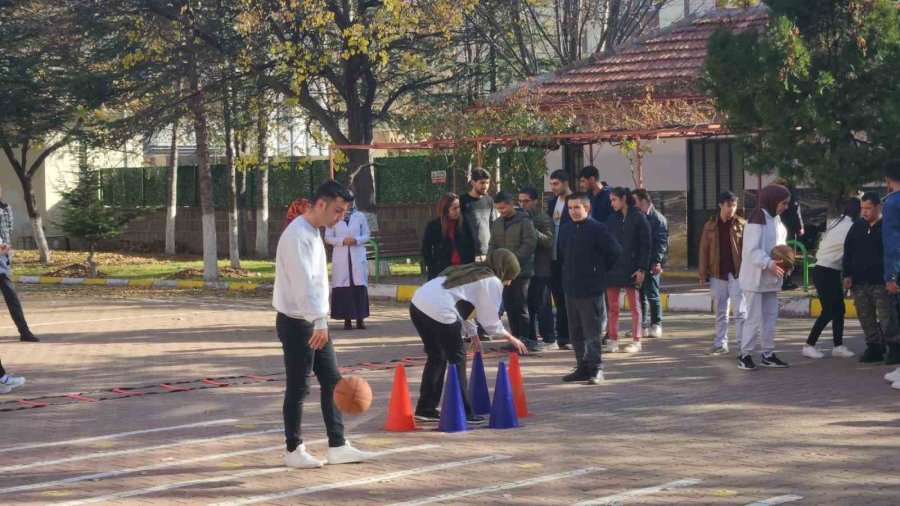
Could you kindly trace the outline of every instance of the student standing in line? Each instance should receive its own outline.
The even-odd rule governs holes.
[[[850,198],[845,202],[842,214],[828,224],[816,254],[816,265],[813,269],[812,277],[822,308],[821,314],[816,320],[802,349],[802,355],[807,358],[820,359],[826,355],[815,345],[828,322],[832,323],[833,342],[832,357],[851,358],[856,355],[843,344],[843,338],[845,307],[844,297],[845,291],[841,276],[845,247],[845,241],[852,226],[860,217],[860,198]]]
[[[669,236],[668,223],[665,217],[655,207],[648,191],[644,189],[639,189],[634,192],[638,207],[647,217],[650,226],[651,238],[651,254],[648,272],[640,289],[640,294],[642,313],[642,337],[662,338],[662,303],[660,291],[660,278],[666,263],[668,255]]]
[[[555,238],[553,252],[551,291],[556,308],[555,321],[555,328],[558,347],[562,349],[570,349],[567,311],[565,303],[565,295],[562,278],[563,265],[558,253],[561,227],[572,220],[568,210],[567,199],[572,193],[568,180],[568,176],[565,170],[559,169],[550,174],[550,186],[554,196],[548,204],[548,214],[552,217],[555,229],[554,234]]]
[[[763,354],[761,363],[763,367],[784,368],[789,365],[776,356],[774,339],[779,310],[778,301],[778,292],[781,288],[784,274],[784,269],[770,255],[775,246],[786,244],[787,233],[778,216],[789,206],[790,194],[785,186],[773,184],[763,188],[758,199],[758,205],[745,228],[742,256],[742,262],[739,274],[740,284],[747,302],[748,316],[743,328],[741,343],[741,354],[738,361],[738,367],[742,370],[757,370],[750,354],[756,349],[757,335],[760,334]]]
[[[434,279],[441,272],[449,267],[475,262],[475,246],[471,231],[466,225],[462,216],[459,197],[453,193],[444,193],[437,203],[437,218],[427,224],[422,241],[422,253],[428,280]]]
[[[463,222],[469,227],[474,240],[476,260],[483,260],[488,251],[493,224],[497,217],[494,201],[487,193],[490,186],[490,174],[482,168],[474,168],[471,173],[470,180],[470,191],[460,197],[461,212],[463,217]]]
[[[632,322],[632,341],[621,350],[627,353],[634,353],[642,351],[641,334],[641,309],[638,291],[644,280],[651,256],[651,243],[650,228],[646,215],[636,207],[636,199],[629,189],[618,187],[611,190],[610,200],[614,213],[608,218],[607,225],[611,233],[622,246],[622,252],[613,268],[607,275],[606,299],[609,305],[608,328],[609,340],[605,352],[619,352],[618,333],[619,311],[620,307],[619,298],[620,293],[624,288],[630,307]]]
[[[900,276],[900,158],[894,158],[887,161],[884,167],[886,180],[890,193],[883,201],[883,229],[884,257],[883,262],[885,287],[889,295],[895,298],[900,290],[898,283],[898,276]],[[892,382],[892,388],[900,390],[900,367],[893,372],[885,375],[885,379]],[[900,354],[900,339],[896,339],[889,348],[897,348],[898,356],[888,357],[892,363]]]
[[[735,325],[736,348],[740,349],[743,327],[747,314],[745,299],[738,278],[742,263],[742,254],[743,238],[746,221],[736,214],[738,203],[736,195],[730,191],[724,191],[718,198],[719,213],[711,218],[704,226],[700,240],[698,270],[701,286],[709,284],[716,307],[716,335],[713,345],[705,354],[713,356],[726,355],[729,351],[727,333],[729,317],[729,305],[734,315]]]
[[[518,198],[520,207],[529,213],[534,225],[537,242],[534,258],[534,274],[529,285],[528,297],[530,334],[537,343],[537,350],[558,350],[551,304],[551,296],[552,258],[555,240],[554,225],[552,218],[542,210],[543,199],[536,189],[532,187],[524,187],[519,191]],[[541,335],[542,341],[537,341],[537,335]]]

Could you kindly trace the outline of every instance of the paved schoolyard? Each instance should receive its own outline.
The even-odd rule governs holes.
[[[0,399],[0,504],[256,504],[463,504],[573,504],[585,501],[601,504],[852,504],[896,504],[900,491],[900,394],[880,378],[888,369],[831,358],[814,362],[800,357],[799,348],[810,320],[780,319],[779,354],[793,365],[789,370],[737,371],[733,357],[705,358],[714,325],[710,315],[674,315],[666,320],[666,338],[646,341],[644,354],[606,356],[607,383],[601,386],[565,385],[558,381],[574,364],[570,351],[550,352],[521,359],[531,415],[518,430],[479,429],[455,435],[424,430],[396,434],[382,431],[394,371],[365,366],[357,372],[369,380],[376,394],[372,409],[360,417],[345,417],[349,437],[360,447],[382,454],[372,463],[293,471],[281,467],[281,356],[266,296],[177,292],[27,288],[21,294],[30,321],[45,343],[17,343],[10,321],[1,326],[0,355],[8,369],[28,376],[26,387]],[[341,364],[383,363],[424,354],[402,304],[377,303],[367,331],[332,331]],[[323,456],[326,444],[317,402],[309,402],[304,424],[311,453]],[[859,353],[863,344],[857,323],[849,322],[847,345]],[[407,368],[415,400],[421,368]],[[486,360],[489,381],[493,387],[498,357]],[[30,408],[19,399],[48,406]]]

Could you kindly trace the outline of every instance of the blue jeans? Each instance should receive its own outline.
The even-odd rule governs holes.
[[[640,294],[642,309],[642,328],[647,329],[653,325],[662,325],[662,308],[660,290],[660,275],[656,275],[646,275],[641,287]]]

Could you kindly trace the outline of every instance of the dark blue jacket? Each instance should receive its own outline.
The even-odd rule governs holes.
[[[609,231],[606,225],[590,217],[580,222],[571,221],[560,227],[560,241],[557,258],[562,261],[562,279],[564,292],[567,296],[580,297],[589,297],[600,296],[606,291],[606,272],[615,265],[622,251],[618,241]]]
[[[884,270],[883,265],[884,253],[882,232],[883,228],[883,219],[870,226],[866,220],[861,219],[854,222],[847,234],[844,244],[844,253],[842,261],[843,276],[852,278],[854,286],[871,285],[881,286],[884,282],[883,277]]]
[[[900,272],[900,191],[890,193],[883,200],[883,237],[884,249],[883,253],[884,269],[884,280],[885,282],[895,279]]]
[[[646,216],[638,207],[631,207],[624,216],[619,212],[614,212],[606,223],[610,232],[620,244],[622,252],[617,262],[607,275],[607,281],[610,287],[635,287],[635,279],[631,276],[639,269],[646,271],[649,265],[651,256],[651,237],[649,224]]]
[[[605,187],[596,194],[590,196],[591,206],[591,217],[600,223],[606,223],[609,218],[613,213],[610,200],[610,190]]]
[[[666,264],[668,256],[668,249],[669,235],[667,219],[651,205],[650,212],[646,215],[650,226],[651,238],[651,249],[650,262],[648,268],[654,264],[659,264],[664,267]]]

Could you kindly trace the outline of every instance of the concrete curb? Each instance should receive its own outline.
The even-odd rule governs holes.
[[[195,280],[130,279],[112,278],[67,278],[23,275],[13,277],[13,281],[23,284],[60,285],[71,286],[106,286],[129,287],[201,289],[240,291],[252,291],[260,289],[272,289],[273,285],[269,283],[235,282],[207,282]],[[685,293],[662,293],[663,310],[669,312],[714,313],[714,303],[711,294]],[[819,299],[812,297],[779,297],[780,316],[817,317],[821,314],[822,308]],[[400,302],[410,301],[418,285],[403,285],[369,284],[368,288],[369,296],[374,299],[389,300]],[[853,300],[845,300],[846,317],[855,318],[857,313]],[[629,309],[623,293],[622,308]]]

